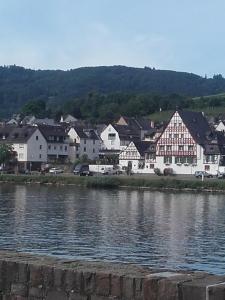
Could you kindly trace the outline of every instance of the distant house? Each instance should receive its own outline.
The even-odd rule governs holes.
[[[145,136],[145,135],[149,135],[153,133],[154,131],[154,122],[148,119],[139,117],[140,118],[132,117],[121,116],[117,122],[116,121],[116,125],[127,126],[133,131],[140,134],[139,135],[139,136],[141,140],[144,140]]]
[[[61,126],[57,126],[39,125],[38,127],[40,131],[43,135],[46,141],[47,145],[47,158],[48,162],[59,162],[64,163],[68,159],[69,147],[69,141],[68,136],[65,131]]]
[[[207,171],[215,175],[219,169],[221,164],[223,164],[225,139],[221,133],[217,132],[211,128],[203,114],[199,112],[195,112],[178,110],[173,115],[158,140],[156,146],[156,166],[163,172],[165,168],[169,168],[173,169],[173,172],[177,174],[194,174],[195,171]]]
[[[155,148],[153,143],[144,141],[133,141],[120,153],[119,158],[119,163],[120,167],[124,170],[130,169],[133,173],[154,173],[155,153]]]
[[[73,116],[69,114],[65,116],[62,116],[60,122],[71,123],[76,122],[79,120]]]
[[[101,136],[101,138],[103,142],[103,149],[121,151],[125,149],[130,143],[131,141],[136,140],[140,140],[140,137],[139,132],[130,127],[126,125],[120,125],[116,124],[114,125],[110,124],[102,131]]]
[[[47,162],[47,145],[46,141],[44,137],[38,128],[29,126],[18,127],[10,126],[6,126],[4,127],[0,127],[0,143],[12,145],[13,149],[17,152],[17,158],[19,165],[20,169],[26,169],[33,170],[41,168],[41,164]]]
[[[13,118],[6,122],[7,125],[18,125],[19,124],[18,120],[17,120]]]
[[[75,161],[75,160],[80,158],[84,155],[86,155],[89,159],[93,160],[98,158],[99,157],[99,153],[101,146],[101,140],[94,129],[87,129],[80,127],[73,127],[69,129],[68,134],[70,141],[70,151],[69,155],[70,161]]]
[[[220,121],[219,123],[215,128],[216,132],[217,131],[225,132],[225,122],[224,121]]]

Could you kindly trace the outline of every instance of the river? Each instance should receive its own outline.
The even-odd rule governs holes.
[[[66,258],[92,260],[101,260],[133,263],[160,269],[182,269],[201,270],[217,274],[225,274],[225,196],[221,194],[173,193],[128,190],[124,189],[116,190],[100,190],[80,188],[71,186],[62,186],[16,185],[0,184],[0,249],[9,249],[33,253],[52,255]]]

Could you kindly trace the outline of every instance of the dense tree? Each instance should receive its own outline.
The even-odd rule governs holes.
[[[43,101],[47,106],[46,113],[50,107],[54,113],[62,107],[66,102],[70,102],[64,110],[77,116],[98,119],[100,118],[99,111],[96,107],[101,107],[101,113],[103,117],[107,118],[114,114],[117,107],[126,112],[126,107],[125,102],[129,100],[129,111],[133,114],[133,104],[137,103],[142,115],[147,104],[147,112],[153,112],[159,109],[159,103],[151,96],[149,100],[146,95],[160,95],[164,96],[172,94],[176,97],[168,99],[164,98],[160,98],[162,109],[168,109],[174,106],[173,101],[177,100],[176,95],[189,96],[201,96],[215,94],[225,92],[225,80],[220,74],[216,75],[212,78],[205,78],[189,73],[158,70],[149,67],[143,68],[131,68],[122,66],[82,68],[66,71],[54,70],[32,70],[10,65],[9,67],[0,67],[0,117],[7,117],[14,113],[19,111],[27,102],[31,101],[27,108],[27,111],[36,112],[37,107],[31,105],[33,101]],[[42,111],[37,110],[37,114],[42,116]],[[81,101],[85,98],[85,107]],[[108,106],[110,102],[114,103],[112,107]],[[178,103],[180,106],[180,99]]]
[[[1,144],[0,147],[0,165],[4,165],[9,163],[13,164],[14,163],[16,159],[16,155],[17,155],[15,151],[13,149],[11,145],[5,144]]]

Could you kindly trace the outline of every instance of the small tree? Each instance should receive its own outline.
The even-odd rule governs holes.
[[[4,165],[9,164],[15,165],[15,164],[17,161],[16,156],[17,158],[17,153],[14,151],[12,146],[7,144],[1,144],[0,147],[0,165]]]

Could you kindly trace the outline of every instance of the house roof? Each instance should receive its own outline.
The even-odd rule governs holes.
[[[153,146],[155,145],[151,142],[147,141],[135,141],[133,142],[134,144],[141,156],[145,156],[143,155],[147,152],[155,152],[153,151],[152,151],[151,147],[153,144]],[[155,147],[154,148],[155,150]]]
[[[54,136],[57,137],[57,136],[62,138],[63,137],[67,137],[67,135],[64,129],[60,126],[41,125],[39,125],[37,126],[45,138],[46,140],[50,140],[49,139],[50,136]]]
[[[198,144],[202,145],[208,142],[214,138],[214,133],[209,125],[209,124],[206,119],[201,112],[196,112],[188,111],[178,110],[178,112],[184,123],[188,129],[193,138]]]
[[[86,139],[99,140],[99,138],[97,134],[94,129],[88,129],[81,127],[73,126],[73,127],[77,134],[81,139]]]
[[[136,129],[129,127],[131,126],[123,125],[118,125],[117,124],[113,125],[113,126],[118,133],[120,138],[121,139],[128,140],[139,139],[139,134]]]
[[[122,118],[125,122],[128,125],[123,125],[125,126],[129,126],[137,130],[145,130],[147,131],[152,129],[151,125],[151,121],[149,119],[138,117],[140,118],[132,117],[121,116],[120,119]],[[119,122],[119,121],[120,120],[116,121]],[[119,125],[118,122],[117,125]]]
[[[0,127],[0,142],[17,143],[26,143],[33,134],[37,129],[36,127],[28,126],[18,127],[10,126],[6,126],[4,127]]]

